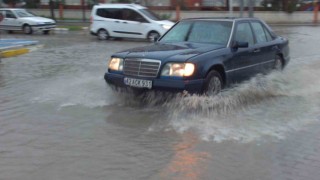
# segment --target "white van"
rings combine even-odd
[[[91,14],[91,22],[90,31],[92,35],[96,35],[99,40],[105,40],[111,37],[136,38],[150,39],[150,40],[163,35],[167,30],[171,28],[174,24],[173,22],[166,20],[161,20],[158,16],[148,9],[140,5],[134,4],[100,4],[93,7]]]

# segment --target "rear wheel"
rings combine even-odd
[[[281,71],[283,68],[283,63],[282,59],[278,54],[275,59],[274,65],[273,69],[277,71]]]
[[[108,34],[107,30],[103,29],[101,29],[97,32],[97,36],[99,40],[107,40],[109,38],[109,34]]]
[[[29,25],[24,25],[23,28],[23,32],[26,34],[32,34],[33,31],[31,26]]]
[[[223,83],[222,78],[219,72],[215,71],[216,70],[211,70],[208,74],[205,80],[204,89],[204,94],[209,96],[213,96],[221,92],[221,91],[223,87]]]

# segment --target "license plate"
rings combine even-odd
[[[150,80],[145,80],[139,79],[129,78],[125,77],[124,80],[124,84],[128,85],[129,86],[141,88],[146,88],[151,89],[152,87],[152,81]]]

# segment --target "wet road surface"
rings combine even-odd
[[[102,42],[84,33],[57,34],[48,36],[38,35],[26,36],[21,34],[1,35],[6,38],[19,38],[36,40],[45,45],[43,49],[18,57],[3,59],[0,65],[0,180],[57,180],[61,179],[76,180],[100,179],[125,180],[129,179],[220,180],[267,180],[271,179],[290,180],[318,180],[320,175],[320,77],[319,27],[273,27],[277,32],[289,38],[290,42],[292,60],[284,72],[257,77],[225,92],[220,96],[211,98],[199,96],[187,96],[175,95],[163,100],[163,94],[149,93],[143,99],[113,92],[104,82],[103,75],[106,69],[107,59],[112,53],[128,48],[150,44],[148,42],[119,40]]]

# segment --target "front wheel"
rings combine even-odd
[[[51,30],[44,30],[43,33],[44,35],[48,35],[50,31]]]
[[[23,28],[23,32],[26,34],[32,34],[33,31],[31,26],[29,25],[24,25]]]
[[[153,31],[149,33],[147,37],[148,40],[150,41],[154,41],[155,37],[156,38],[158,39],[160,36],[161,35],[157,32]]]
[[[110,37],[109,36],[108,32],[104,29],[101,29],[97,32],[97,36],[99,40],[106,40]]]
[[[222,78],[219,72],[215,71],[216,70],[211,70],[206,77],[204,87],[204,94],[208,96],[212,96],[216,95],[221,92],[221,91],[223,87],[223,83]]]

